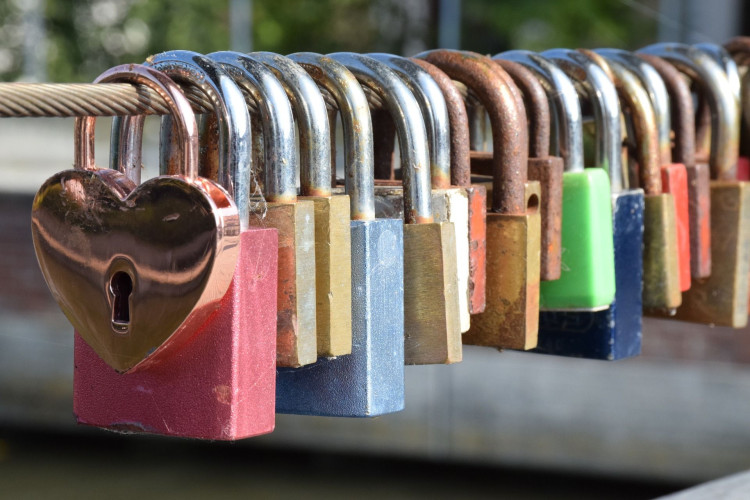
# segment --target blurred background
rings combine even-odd
[[[123,436],[75,426],[72,414],[72,330],[50,296],[39,271],[31,244],[29,210],[34,192],[48,176],[71,165],[73,144],[71,119],[0,119],[0,498],[126,498],[233,498],[245,493],[265,497],[412,497],[422,494],[438,498],[462,496],[512,498],[650,498],[750,467],[750,332],[647,319],[644,326],[644,355],[637,359],[608,363],[468,347],[458,366],[407,367],[407,411],[371,420],[278,416],[276,433],[233,444],[205,443],[148,436]],[[197,0],[0,0],[0,81],[87,82],[115,64],[143,61],[148,55],[169,49],[295,52],[381,51],[410,55],[432,47],[452,47],[492,54],[514,48],[541,50],[558,46],[635,48],[658,41],[721,42],[750,29],[750,6],[739,0],[503,0],[306,0],[226,0],[209,2]],[[157,119],[148,120],[143,161],[153,170],[157,156]],[[97,123],[99,161],[104,165],[110,121],[102,119]]]

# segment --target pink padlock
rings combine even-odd
[[[181,82],[199,87],[214,105],[220,123],[219,132],[220,181],[236,202],[240,217],[239,254],[231,283],[218,308],[183,344],[160,355],[143,368],[120,374],[102,360],[77,333],[75,339],[74,412],[79,423],[123,432],[142,432],[214,440],[235,440],[271,432],[275,423],[276,338],[276,302],[278,238],[276,229],[251,229],[247,225],[250,158],[250,120],[242,92],[218,66],[200,54],[184,51],[173,51],[152,57],[148,64]],[[119,144],[132,144],[129,134],[139,134],[144,117],[129,117],[114,121],[112,138],[119,138]],[[135,77],[129,66],[112,69],[98,77],[97,82],[129,81],[149,84]],[[178,157],[197,157],[199,153],[185,155],[185,144],[196,145],[197,141],[186,140],[180,126],[181,112],[192,112],[189,107],[173,113],[179,140],[170,152],[179,152]],[[162,166],[162,173],[174,173],[174,154]],[[173,133],[170,120],[165,118],[161,132]],[[121,151],[116,157],[121,161],[129,155]]]

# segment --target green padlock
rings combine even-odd
[[[547,83],[548,95],[557,110],[555,128],[557,132],[557,144],[565,163],[563,178],[562,239],[562,271],[560,280],[541,282],[540,309],[549,311],[602,310],[610,306],[615,294],[614,257],[612,224],[612,209],[610,195],[610,182],[605,168],[584,168],[583,155],[583,135],[580,105],[574,85],[564,72],[540,55],[525,51],[509,51],[494,57],[519,62],[532,69]],[[575,79],[581,80],[591,99],[597,90],[589,80],[589,68],[580,67],[568,73]],[[612,112],[619,117],[619,107],[615,90],[611,87],[612,98],[606,99],[607,103],[617,107]],[[601,130],[599,136],[600,144],[619,132],[618,126],[615,131]],[[594,78],[607,77],[596,67],[592,72]],[[598,165],[607,167],[610,163],[599,157]],[[599,152],[609,151],[606,147],[600,147]],[[567,65],[570,71],[574,65]]]

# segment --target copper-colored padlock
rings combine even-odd
[[[487,194],[485,186],[471,184],[469,135],[469,127],[467,114],[463,99],[450,77],[433,65],[421,59],[412,58],[412,60],[426,70],[439,86],[444,96],[449,116],[451,145],[450,152],[450,185],[461,189],[465,194],[468,201],[468,222],[469,270],[468,281],[470,314],[476,314],[484,311],[486,290],[486,214]]]
[[[739,103],[737,97],[720,65],[709,55],[686,44],[654,44],[641,50],[665,59],[697,82],[702,91],[707,94],[707,101],[712,109],[710,166],[712,175],[711,188],[712,272],[709,278],[696,280],[690,290],[683,295],[683,306],[677,310],[676,319],[739,328],[747,325],[748,295],[748,260],[750,256],[750,184],[736,181],[736,167],[739,137]]]
[[[540,244],[541,224],[539,212],[540,189],[537,182],[530,182],[528,193],[526,187],[528,144],[525,110],[522,100],[518,101],[500,67],[488,58],[475,53],[445,50],[423,52],[418,56],[437,66],[449,76],[467,86],[479,98],[489,115],[492,125],[494,158],[492,210],[487,213],[487,300],[485,312],[474,316],[470,331],[464,335],[464,343],[505,348],[530,349],[536,346],[538,325]]]
[[[673,136],[672,161],[685,165],[688,177],[688,189],[691,274],[693,278],[707,278],[711,273],[710,178],[708,163],[696,163],[695,154],[695,116],[692,97],[687,82],[674,67],[659,57],[646,54],[637,55],[647,62],[658,72],[666,87],[669,95]]]
[[[440,364],[460,361],[462,357],[460,326],[458,315],[457,275],[454,225],[449,222],[433,222],[430,191],[429,151],[424,121],[417,101],[396,73],[377,60],[353,53],[336,53],[329,56],[346,66],[358,79],[360,83],[374,91],[387,107],[396,126],[402,160],[403,184],[404,242],[404,327],[406,364]]]
[[[324,101],[313,79],[294,62],[278,54],[259,52],[250,55],[270,66],[284,86],[291,102],[299,133],[300,185],[300,199],[314,202],[315,216],[315,270],[317,345],[318,356],[337,356],[351,353],[351,268],[340,263],[351,261],[351,237],[349,225],[349,198],[346,194],[331,195],[331,146],[328,115]]]

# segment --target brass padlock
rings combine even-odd
[[[643,277],[643,292],[642,297],[644,310],[669,312],[679,306],[682,300],[680,287],[679,256],[677,234],[677,222],[675,202],[673,195],[663,192],[661,178],[661,157],[659,153],[659,139],[658,128],[654,106],[646,90],[636,75],[622,63],[614,59],[608,61],[619,96],[631,120],[636,143],[637,175],[630,175],[630,179],[637,179],[645,194],[644,226]]]
[[[457,275],[458,283],[459,317],[461,332],[468,331],[470,323],[469,294],[469,274],[468,201],[465,191],[450,185],[451,172],[450,153],[451,147],[449,118],[447,106],[441,89],[427,71],[411,60],[390,54],[369,54],[368,56],[385,64],[400,76],[403,82],[409,87],[420,106],[425,123],[429,146],[431,169],[431,199],[433,215],[437,222],[452,222],[456,235]],[[400,195],[393,200],[400,210],[404,205]]]
[[[683,295],[683,305],[677,311],[675,318],[680,320],[740,328],[747,325],[748,293],[748,261],[750,254],[750,184],[735,180],[739,137],[739,101],[720,65],[709,55],[695,48],[682,44],[657,44],[642,49],[643,52],[662,57],[698,83],[711,107],[711,146],[710,163],[712,178],[711,185],[712,273],[709,278],[696,280],[690,290]]]
[[[460,325],[458,315],[458,301],[455,238],[455,228],[451,222],[433,222],[430,191],[429,153],[425,126],[418,103],[399,76],[382,63],[371,58],[353,53],[336,53],[329,56],[346,66],[362,84],[374,91],[388,108],[397,130],[402,161],[403,182],[404,242],[404,314],[405,364],[423,364],[450,363],[460,361],[462,357]]]
[[[426,70],[439,86],[445,99],[449,117],[451,146],[450,151],[450,185],[459,187],[467,198],[468,212],[467,232],[469,257],[468,289],[469,297],[469,308],[471,315],[483,312],[485,308],[486,286],[486,214],[487,194],[485,186],[471,184],[469,134],[469,125],[467,113],[463,98],[450,77],[433,65],[421,59],[410,59]],[[456,226],[457,238],[461,229]],[[463,279],[460,272],[459,280]]]
[[[518,101],[503,70],[490,59],[475,53],[447,50],[436,50],[423,53],[418,56],[435,65],[453,79],[465,85],[477,96],[488,113],[492,125],[494,161],[492,200],[492,210],[487,213],[487,300],[485,312],[473,316],[471,329],[464,336],[464,343],[504,348],[531,349],[537,344],[541,221],[539,212],[540,188],[538,183],[530,181],[528,193],[526,189],[527,171],[528,140],[525,111],[522,100]]]
[[[711,254],[710,197],[710,171],[707,163],[697,163],[695,157],[695,113],[693,107],[693,99],[688,84],[677,69],[659,57],[645,54],[636,55],[651,65],[659,74],[667,89],[669,96],[673,136],[672,161],[685,165],[688,177],[688,210],[690,237],[690,257],[692,278],[706,278],[710,276],[712,263]]]
[[[315,204],[315,258],[317,346],[318,356],[337,356],[351,353],[351,268],[340,263],[351,261],[351,237],[349,225],[349,198],[346,194],[331,195],[331,132],[325,103],[313,79],[293,61],[277,54],[258,52],[251,56],[268,65],[282,82],[292,105],[292,111],[297,120],[300,148],[300,200],[309,200]]]

